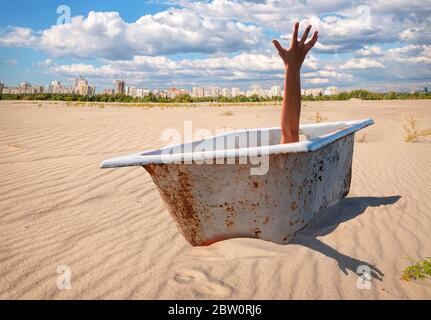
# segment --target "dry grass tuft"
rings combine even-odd
[[[312,117],[307,118],[307,119],[315,122],[316,123],[320,123],[328,119],[328,118],[323,116],[321,113],[318,112]]]
[[[369,134],[365,133],[357,140],[357,142],[362,143],[368,142],[367,141],[367,137],[368,135]]]
[[[19,149],[21,148],[21,145],[17,143],[12,143],[8,145],[8,146],[12,148]]]
[[[234,116],[234,113],[231,111],[226,111],[221,114],[223,116]]]
[[[422,130],[417,127],[417,121],[415,117],[411,116],[405,121],[407,121],[403,126],[404,129],[406,133],[404,138],[405,142],[412,142],[417,141],[421,138],[429,136],[431,136],[431,129]]]

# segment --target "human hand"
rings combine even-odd
[[[312,27],[311,25],[308,26],[299,42],[298,39],[299,24],[298,22],[294,24],[294,29],[291,44],[289,49],[284,49],[281,45],[277,40],[273,40],[273,43],[284,62],[286,67],[290,71],[297,71],[299,72],[301,68],[307,54],[314,46],[318,39],[318,31],[314,32],[311,40],[306,43],[307,38]]]

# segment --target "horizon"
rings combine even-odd
[[[302,72],[303,89],[335,87],[342,91],[363,89],[375,92],[406,92],[431,86],[431,45],[430,18],[431,8],[426,1],[401,1],[393,9],[380,0],[372,4],[367,1],[353,1],[345,5],[335,1],[322,6],[316,1],[235,1],[228,0],[147,2],[129,1],[120,4],[113,1],[48,1],[41,3],[25,1],[26,12],[17,11],[12,3],[5,3],[0,15],[0,80],[7,86],[14,86],[25,81],[35,85],[45,85],[57,79],[67,86],[80,74],[96,86],[98,93],[113,87],[115,78],[125,78],[126,85],[140,88],[163,89],[173,87],[189,89],[193,87],[237,87],[243,90],[258,86],[264,88],[283,84],[283,67],[271,43],[271,39],[280,39],[287,45],[294,21],[300,21],[301,29],[310,22],[319,33],[319,43],[305,62]]]
[[[345,89],[334,86],[316,86],[314,87],[309,87],[301,89],[301,91],[323,90],[327,89],[334,88],[340,93],[346,93],[356,91],[367,91],[371,93],[391,93],[389,92],[401,93],[428,92],[428,86],[418,87],[415,89],[408,89],[396,91],[392,90],[380,91],[373,91],[366,88],[361,88],[361,87]],[[125,88],[132,88],[140,90],[147,90],[151,93],[155,91],[166,92],[170,90],[170,89],[185,90],[187,94],[191,95],[191,91],[195,88],[200,89],[228,89],[230,90],[239,88],[240,87],[234,85],[230,87],[206,86],[180,87],[166,87],[158,88],[130,86],[129,87],[125,81]],[[33,87],[43,87],[45,90],[58,80],[54,80],[47,84],[30,83],[29,81],[21,81],[13,85],[9,85],[4,81],[0,79],[0,83],[2,83],[5,88],[17,88],[25,82]],[[255,89],[270,90],[272,87],[279,86],[282,91],[283,89],[281,85],[276,85],[269,87],[262,87],[255,84],[244,89],[240,88],[240,92],[242,96],[247,92]],[[124,81],[117,78],[111,87],[104,88],[101,92],[96,85],[96,90],[95,94],[100,95],[108,94],[105,90],[114,90],[116,80]],[[80,95],[75,93],[62,93],[46,92],[46,91],[41,94],[71,94]],[[65,89],[77,89],[62,82],[61,82]],[[76,78],[81,77],[79,76],[70,79],[71,83]],[[93,85],[91,81],[89,81],[89,86]],[[92,79],[84,79],[88,81]]]

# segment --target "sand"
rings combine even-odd
[[[431,257],[431,141],[427,140],[413,143],[405,143],[403,125],[407,116],[416,116],[420,128],[431,128],[431,101],[364,101],[305,103],[302,118],[307,123],[318,111],[328,121],[373,118],[377,123],[356,135],[359,141],[366,132],[365,141],[355,143],[352,187],[349,196],[337,205],[320,213],[311,226],[297,235],[292,243],[283,246],[255,239],[235,239],[217,243],[207,248],[194,248],[188,244],[177,230],[149,176],[143,168],[99,170],[101,160],[163,146],[160,133],[167,128],[183,129],[183,121],[192,120],[194,128],[235,128],[276,126],[279,122],[279,106],[240,107],[156,108],[149,109],[113,106],[97,107],[75,107],[60,103],[23,103],[2,101],[0,108],[0,299],[293,299],[431,299],[431,280],[407,282],[400,280],[401,272],[415,260]],[[359,265],[369,265],[374,272],[370,289],[358,289],[356,272]],[[62,265],[69,266],[72,275],[70,290],[59,290],[57,268]],[[232,111],[233,115],[225,115],[225,111]]]

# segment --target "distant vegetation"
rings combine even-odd
[[[354,90],[349,92],[341,92],[335,95],[327,96],[319,96],[315,97],[311,96],[303,96],[302,99],[304,101],[328,101],[347,100],[351,99],[374,100],[394,100],[398,99],[402,100],[415,99],[431,99],[431,93],[413,92],[415,93],[404,93],[394,92],[380,93],[372,92],[365,90]]]
[[[103,94],[92,96],[84,96],[73,94],[55,94],[45,93],[43,94],[6,94],[0,95],[0,100],[29,100],[52,101],[71,101],[94,102],[142,103],[200,103],[205,102],[228,103],[263,102],[282,101],[282,97],[266,98],[255,95],[248,97],[244,96],[240,96],[233,98],[221,97],[216,97],[194,98],[187,94],[178,95],[174,98],[169,98],[157,97],[151,93],[147,96],[142,98],[134,98],[130,96],[122,95],[107,95]],[[406,99],[431,99],[431,93],[424,93],[420,92],[412,93],[399,93],[395,92],[381,93],[377,93],[364,90],[356,90],[348,92],[342,92],[335,95],[327,96],[303,96],[302,101],[327,101],[348,100],[354,98],[366,100],[383,100]]]

